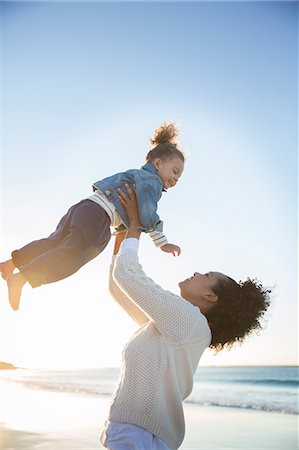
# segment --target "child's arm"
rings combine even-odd
[[[180,247],[174,244],[172,244],[168,243],[160,247],[162,251],[166,252],[167,253],[172,253],[174,257],[175,256],[179,256],[181,254],[181,250]]]
[[[168,241],[166,237],[162,232],[158,231],[154,230],[156,231],[149,232],[148,234],[151,238],[153,242],[156,247],[160,248],[165,245],[168,244]]]
[[[149,235],[152,239],[156,247],[160,248],[163,251],[167,253],[171,253],[175,256],[179,256],[181,252],[181,251],[180,247],[174,244],[168,243],[166,236],[161,232],[157,231],[153,231],[153,232],[148,233]]]
[[[140,222],[143,224],[139,229],[149,234],[156,246],[166,253],[171,253],[175,256],[179,256],[181,252],[180,247],[174,244],[169,244],[166,237],[163,233],[163,223],[160,219],[157,213],[157,203],[161,196],[160,187],[151,185],[149,187],[146,182],[140,182],[135,185]]]
[[[148,316],[127,296],[115,281],[112,275],[114,269],[114,265],[117,254],[120,246],[126,235],[126,232],[123,232],[116,235],[115,240],[114,251],[109,273],[109,291],[112,296],[116,301],[128,314],[139,326],[142,326],[148,322],[149,320]]]
[[[162,233],[163,229],[163,223],[157,213],[157,206],[158,202],[161,197],[161,189],[158,183],[154,184],[155,183],[150,184],[146,181],[140,180],[134,185],[135,189],[140,219],[140,225],[139,229],[144,232],[149,233],[149,232],[158,231]]]

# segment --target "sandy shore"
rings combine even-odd
[[[0,450],[95,450],[101,448],[99,441],[100,429],[106,418],[109,405],[109,397],[105,398],[61,393],[24,388],[10,383],[5,383],[1,387],[1,400],[0,419],[1,423]],[[292,415],[216,407],[201,407],[185,404],[186,420],[186,437],[180,450],[298,450],[297,429],[297,416]]]

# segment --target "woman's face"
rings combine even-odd
[[[218,297],[214,291],[215,287],[219,281],[227,279],[225,275],[219,272],[210,272],[203,274],[196,272],[191,277],[179,283],[180,288],[182,297],[187,300],[195,306],[201,307],[201,310],[204,305],[211,306],[218,301]]]

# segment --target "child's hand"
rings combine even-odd
[[[179,246],[172,244],[166,244],[162,246],[161,245],[160,249],[165,252],[167,253],[171,253],[175,256],[179,256],[181,254],[181,250]]]

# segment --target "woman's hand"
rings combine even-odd
[[[141,232],[138,227],[141,225],[138,209],[138,205],[135,190],[133,191],[128,184],[125,184],[128,194],[127,196],[121,189],[118,189],[119,198],[130,220],[130,225],[128,228],[127,237],[134,237],[139,239]]]

